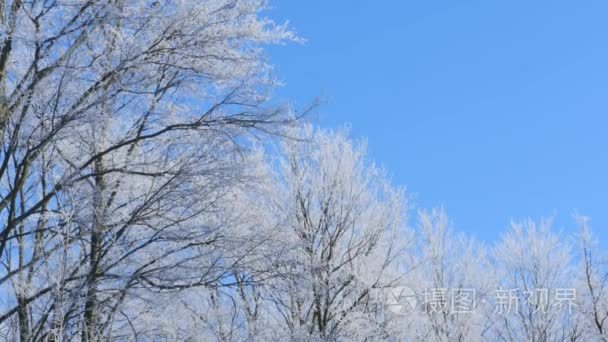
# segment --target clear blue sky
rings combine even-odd
[[[268,54],[277,75],[286,84],[276,94],[302,108],[318,95],[328,100],[318,111],[317,122],[332,128],[349,122],[354,137],[367,137],[373,159],[387,167],[396,185],[405,185],[418,205],[424,207],[443,205],[457,228],[487,241],[496,239],[512,219],[556,215],[556,228],[570,229],[574,223],[570,216],[576,211],[592,217],[592,225],[605,246],[608,235],[608,22],[608,1],[319,1],[274,1],[266,15],[281,22],[286,20],[308,42],[272,48]]]

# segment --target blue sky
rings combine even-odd
[[[269,57],[275,68],[275,74],[286,83],[276,93],[278,98],[287,99],[297,107],[303,107],[316,97],[322,96],[327,102],[318,109],[317,122],[328,128],[350,123],[353,137],[367,137],[372,157],[387,168],[396,184],[406,186],[419,207],[444,206],[456,227],[487,241],[495,240],[513,218],[555,216],[556,228],[568,230],[574,225],[571,214],[578,212],[592,217],[592,226],[605,246],[608,235],[608,35],[608,2],[599,1],[280,1],[275,0],[266,15],[280,22],[289,20],[291,25],[308,42],[270,48]]]

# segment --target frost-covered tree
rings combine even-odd
[[[518,223],[513,223],[511,229],[504,235],[494,249],[494,263],[498,273],[494,310],[489,316],[492,323],[488,335],[490,339],[502,341],[579,341],[582,330],[578,316],[575,285],[572,281],[575,272],[572,259],[572,249],[567,239],[551,230],[551,220],[544,219],[539,223],[529,220]]]
[[[235,251],[237,213],[226,211],[231,197],[256,176],[250,152],[254,133],[275,133],[290,120],[282,110],[264,105],[273,82],[261,50],[262,45],[294,38],[288,30],[260,17],[264,2],[256,0],[161,1],[88,0],[0,0],[0,140],[0,260],[0,332],[6,339],[37,340],[71,340],[130,339],[156,336],[154,325],[143,327],[140,315],[156,310],[147,299],[196,287],[217,288],[231,282],[241,258]]]
[[[589,218],[582,216],[577,216],[580,231],[579,238],[579,261],[577,265],[579,302],[580,302],[580,316],[585,328],[586,333],[585,337],[590,340],[604,341],[608,341],[608,257],[602,252],[598,242],[594,237],[589,226]]]
[[[277,237],[282,247],[270,261],[280,276],[271,279],[265,287],[265,296],[269,298],[271,312],[279,327],[278,335],[297,340],[376,340],[391,337],[391,321],[382,318],[374,293],[397,283],[408,271],[404,258],[411,236],[405,228],[405,200],[403,192],[390,185],[383,171],[367,159],[365,145],[349,141],[344,132],[312,131],[307,127],[303,135],[307,142],[292,141],[284,144],[277,179],[278,189],[276,194],[277,210],[281,223]]]
[[[443,210],[436,209],[431,211],[420,210],[416,233],[417,249],[411,257],[416,260],[414,269],[406,278],[406,284],[417,293],[418,306],[415,311],[400,320],[408,340],[417,341],[473,341],[482,339],[486,326],[486,318],[487,306],[492,295],[495,276],[486,254],[486,248],[464,234],[455,232],[450,226],[447,215]]]
[[[346,132],[291,126],[297,121],[294,114],[268,100],[275,83],[263,53],[264,45],[297,39],[288,29],[262,17],[263,0],[0,0],[0,339],[10,341],[264,341],[268,340],[333,341],[565,341],[608,340],[608,274],[606,255],[591,235],[586,218],[579,218],[581,232],[577,249],[568,238],[554,232],[549,221],[515,223],[492,249],[452,230],[443,210],[420,211],[417,225],[406,222],[407,201],[403,191],[392,186],[385,172],[368,158],[365,143],[351,141]],[[386,291],[405,285],[418,291],[419,309],[404,316],[389,311]],[[460,290],[474,290],[474,301],[457,314],[449,296]]]

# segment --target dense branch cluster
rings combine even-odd
[[[367,158],[365,144],[349,140],[347,132],[316,129],[282,106],[274,106],[269,96],[275,82],[261,49],[268,44],[298,39],[291,31],[260,16],[266,4],[260,0],[0,0],[0,339],[10,341],[243,341],[290,340],[365,341],[388,340],[437,341],[573,341],[608,340],[608,269],[584,217],[578,219],[581,235],[571,241],[552,231],[549,221],[516,223],[495,246],[485,246],[452,231],[442,210],[418,211],[413,225],[405,191],[392,186],[385,172]],[[453,314],[442,300],[430,303],[427,290],[475,289],[476,298],[467,314]],[[568,288],[576,289],[574,312],[552,302],[530,301],[525,294],[539,288],[550,293]],[[405,286],[413,288],[417,305],[406,315],[395,312],[390,291]],[[521,305],[508,312],[497,312],[494,295],[503,289],[520,289],[513,299]]]

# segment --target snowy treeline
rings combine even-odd
[[[365,143],[349,140],[347,132],[322,130],[304,122],[302,115],[269,100],[276,81],[262,51],[265,45],[299,39],[288,28],[265,19],[259,13],[267,5],[261,0],[0,0],[0,140],[0,339],[10,341],[260,341],[311,340],[366,341],[389,340],[432,341],[583,341],[608,339],[607,262],[591,234],[586,217],[577,218],[578,236],[562,236],[552,229],[549,221],[515,223],[497,244],[488,247],[452,230],[443,210],[412,211],[404,191],[393,186],[384,171],[367,158]],[[414,297],[401,296],[403,287],[413,290]],[[404,299],[412,304],[404,311]]]

